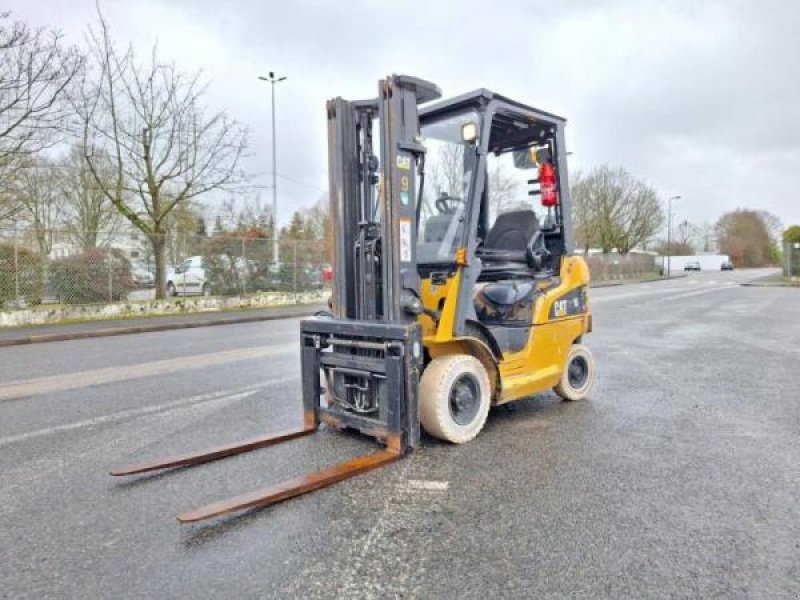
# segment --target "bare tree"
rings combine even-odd
[[[716,234],[715,227],[707,222],[705,222],[699,226],[698,233],[698,242],[697,247],[702,249],[703,252],[711,252],[716,250]]]
[[[688,219],[685,219],[678,223],[675,239],[676,243],[680,244],[684,247],[691,248],[694,254],[698,249],[703,247],[703,233],[701,228],[688,221]]]
[[[765,266],[775,261],[773,240],[771,238],[769,229],[763,219],[760,211],[744,209],[738,209],[722,215],[717,222],[716,226],[720,249],[724,253],[728,255],[737,267],[760,267]]]
[[[60,175],[57,165],[46,159],[29,159],[19,166],[12,188],[18,204],[22,209],[18,218],[29,226],[34,235],[40,253],[46,257],[51,252],[56,231],[63,223],[64,200],[59,191]]]
[[[61,177],[59,178],[60,190],[64,203],[65,223],[72,239],[83,249],[93,248],[111,239],[119,230],[124,220],[104,192],[102,186],[98,185],[86,161],[84,147],[75,144],[60,162]],[[95,167],[98,175],[106,180],[106,186],[110,185],[113,178],[113,173],[109,160],[103,161],[99,154],[95,161]]]
[[[469,166],[465,162],[465,145],[451,143],[442,143],[434,144],[429,142],[429,151],[426,157],[426,169],[430,183],[426,183],[426,189],[437,195],[445,194],[461,198],[467,193]],[[524,189],[520,176],[515,174],[510,164],[499,157],[492,156],[487,167],[488,188],[491,213],[489,221],[493,221],[497,214],[514,210],[531,208],[531,202]],[[510,154],[502,156],[510,158]]]
[[[16,201],[16,196],[7,189],[8,182],[3,182],[1,177],[0,180],[0,224],[6,221],[14,219],[23,209]]]
[[[188,77],[171,64],[160,63],[154,47],[148,60],[143,63],[137,60],[131,47],[121,51],[116,48],[104,18],[99,14],[99,27],[90,33],[90,66],[83,79],[75,102],[82,119],[87,164],[99,188],[120,213],[148,237],[153,247],[157,298],[163,298],[165,290],[165,248],[170,214],[176,207],[211,191],[231,187],[244,180],[238,166],[247,145],[247,132],[223,112],[207,115],[201,105],[204,88],[197,73]],[[114,175],[110,181],[100,169],[109,161]]]
[[[670,244],[668,244],[666,239],[662,239],[655,242],[650,248],[661,256],[690,256],[696,254],[694,246],[688,242],[677,240],[671,240]]]
[[[779,217],[772,213],[766,210],[757,211],[769,234],[772,241],[775,245],[780,245],[784,228],[783,224]]]
[[[488,173],[488,190],[492,208],[498,214],[514,210],[530,209],[532,204],[519,178],[514,176],[513,172],[509,170],[509,165],[503,162],[498,161],[489,164]]]
[[[598,221],[596,212],[597,206],[596,197],[592,194],[586,177],[580,172],[576,172],[571,176],[572,216],[576,245],[583,250],[584,254],[588,253],[589,249],[597,244],[599,229],[596,225]]]
[[[0,14],[0,184],[8,185],[9,178],[14,176],[16,169],[24,160],[55,141],[55,134],[62,129],[67,107],[64,92],[79,71],[83,63],[83,56],[74,48],[64,48],[60,33],[41,29],[34,29],[22,22],[10,22],[8,12]],[[0,206],[0,217],[15,210],[7,204]]]
[[[462,198],[465,186],[464,177],[464,145],[449,143],[439,143],[432,146],[432,150],[426,157],[426,169],[430,188],[437,196],[443,194]]]
[[[616,250],[622,254],[652,239],[663,223],[664,215],[655,189],[645,182],[634,178],[625,169],[602,166],[585,175],[577,174],[572,185],[573,209],[579,237],[588,250],[588,244],[599,246],[605,252]]]
[[[269,214],[260,205],[258,198],[248,198],[242,194],[231,194],[217,205],[217,216],[222,226],[241,232],[251,228],[267,229],[271,230],[271,220]]]
[[[309,239],[322,240],[332,236],[333,228],[330,215],[328,197],[324,195],[319,197],[311,207],[306,210],[306,227]]]

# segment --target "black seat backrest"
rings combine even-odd
[[[512,250],[525,252],[536,234],[540,228],[538,220],[534,212],[529,210],[521,210],[503,213],[498,215],[484,242],[484,248],[494,250]]]

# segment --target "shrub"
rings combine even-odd
[[[119,249],[110,250],[95,248],[79,254],[52,262],[49,271],[49,285],[52,293],[61,302],[75,304],[97,303],[123,300],[134,287],[130,262]]]
[[[783,238],[784,242],[789,243],[800,243],[800,225],[793,225],[786,229],[783,234]]]
[[[36,305],[42,303],[43,283],[43,260],[39,254],[23,248],[17,248],[15,267],[15,249],[13,245],[0,245],[0,308],[5,308],[17,299],[17,282],[18,280],[20,298],[24,301],[27,306]]]

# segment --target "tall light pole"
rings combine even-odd
[[[273,203],[273,254],[275,268],[279,267],[278,219],[277,206],[276,140],[275,113],[275,84],[285,80],[287,76],[276,77],[274,72],[269,72],[267,77],[259,76],[259,80],[266,81],[271,84],[271,103],[272,135],[272,181]]]
[[[671,272],[671,223],[672,213],[671,208],[672,200],[676,200],[681,199],[680,195],[669,197],[668,202],[668,229],[667,252],[667,268],[666,275],[669,279]]]

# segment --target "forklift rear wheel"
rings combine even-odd
[[[593,356],[587,347],[581,344],[573,344],[568,355],[565,368],[560,382],[555,386],[554,391],[565,400],[575,401],[587,398],[593,388],[595,377],[595,369]]]
[[[460,444],[472,440],[482,429],[486,421],[490,406],[490,384],[487,372],[479,360],[469,355],[450,355],[433,359],[426,368],[420,380],[419,396],[421,424],[427,433],[437,438],[453,443]]]

